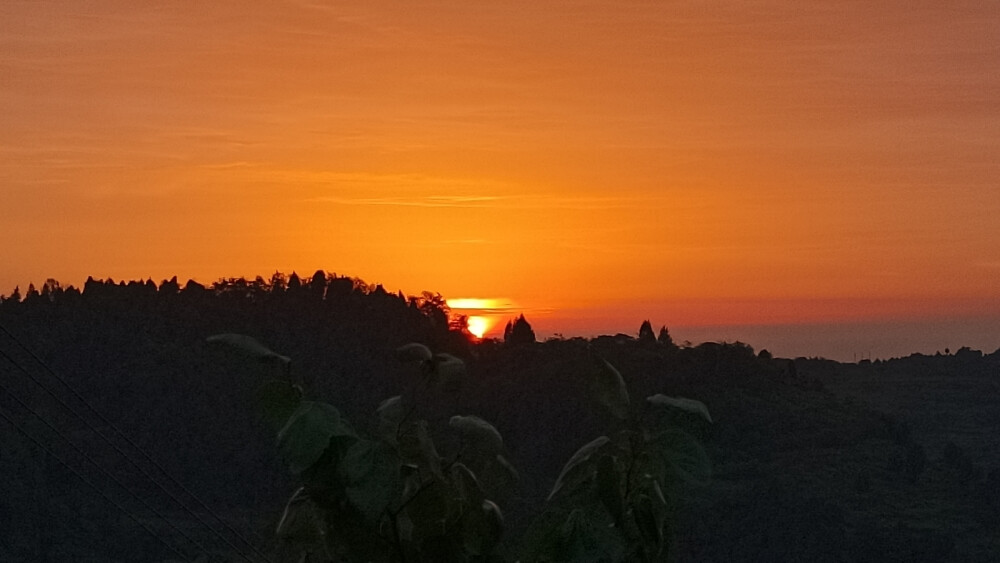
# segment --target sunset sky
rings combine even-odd
[[[413,294],[427,289],[451,298],[497,299],[501,319],[523,311],[541,335],[635,332],[644,318],[669,327],[677,340],[739,339],[784,355],[888,356],[968,345],[992,352],[1000,341],[1000,1],[707,1],[327,2],[4,1],[0,10],[0,294],[50,278],[78,286],[87,278],[213,280],[223,277],[328,270]]]

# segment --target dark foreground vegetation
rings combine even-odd
[[[578,448],[606,430],[607,416],[593,401],[586,379],[596,354],[618,368],[635,398],[662,394],[698,399],[707,405],[714,421],[698,434],[714,465],[712,481],[681,491],[670,558],[679,561],[995,561],[1000,550],[1000,356],[967,350],[848,365],[819,359],[778,359],[740,343],[710,343],[683,348],[645,324],[637,335],[536,342],[526,321],[511,323],[506,341],[474,343],[451,322],[441,296],[406,297],[357,280],[318,273],[305,280],[277,275],[270,280],[224,280],[208,288],[196,284],[89,281],[81,291],[51,282],[0,304],[0,550],[1,561],[153,561],[193,559],[224,561],[279,559],[289,547],[274,537],[286,501],[298,485],[277,454],[273,429],[262,410],[259,389],[276,368],[206,342],[213,334],[238,333],[252,336],[291,361],[290,374],[309,396],[336,405],[345,418],[363,428],[382,401],[412,384],[412,368],[393,359],[394,349],[416,341],[464,359],[470,380],[448,399],[450,412],[471,413],[491,422],[502,433],[505,452],[521,478],[496,499],[505,516],[504,554],[518,554],[518,542],[544,504],[564,464]],[[64,389],[53,373],[66,380],[80,396]],[[161,474],[160,467],[184,485],[186,492]],[[60,401],[82,415],[85,422],[69,413]],[[152,464],[133,445],[149,453]]]

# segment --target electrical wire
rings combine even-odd
[[[109,421],[79,393],[4,326],[0,323],[0,330],[4,333],[50,375],[62,384],[104,424],[109,427],[137,451],[144,459],[155,467],[171,482],[194,500],[202,508],[251,549],[261,560],[270,563],[269,559],[254,545],[233,528],[196,495],[173,477],[115,425]],[[162,486],[155,478],[74,409],[45,386],[29,372],[0,349],[0,354],[16,366],[31,380],[64,408],[86,424],[88,428],[96,434],[164,493],[227,545],[244,559],[253,563],[253,559],[209,524],[199,515],[191,510],[175,495]]]
[[[171,551],[187,561],[193,561],[172,545],[119,503],[110,497],[103,491],[76,469],[57,456],[51,449],[29,433],[0,409],[0,416],[13,426],[18,432],[42,449],[44,452],[70,471],[105,500],[127,516]],[[7,389],[0,385],[0,391],[14,398],[21,406],[25,407],[50,428],[54,429],[45,419],[10,393]],[[152,510],[157,516],[197,546],[204,553],[204,549],[178,529],[154,509]],[[126,491],[149,508],[143,501],[98,465],[97,467],[106,475],[110,477]],[[64,436],[56,430],[58,434],[93,464],[97,464]]]

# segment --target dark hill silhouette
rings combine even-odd
[[[680,561],[988,561],[995,554],[1000,507],[999,406],[991,399],[1000,369],[1000,356],[964,349],[955,354],[911,357],[859,365],[822,360],[773,358],[739,342],[677,347],[664,327],[652,341],[652,324],[644,323],[638,334],[538,342],[525,319],[510,343],[487,340],[473,345],[461,331],[450,330],[443,298],[432,292],[409,298],[358,279],[317,272],[309,278],[276,274],[269,279],[222,279],[206,287],[196,282],[87,280],[82,291],[50,281],[24,299],[11,297],[0,302],[0,324],[75,388],[104,415],[231,524],[266,549],[283,504],[293,487],[275,452],[273,433],[260,414],[256,389],[273,366],[246,360],[206,343],[206,336],[222,333],[247,333],[291,360],[292,373],[311,395],[336,405],[362,430],[379,402],[410,382],[413,374],[393,359],[392,350],[406,342],[421,342],[466,359],[472,381],[452,400],[462,412],[477,413],[497,425],[523,481],[503,502],[514,538],[545,496],[565,460],[607,422],[591,403],[585,382],[594,352],[616,365],[637,398],[660,393],[703,400],[717,422],[701,435],[716,466],[714,483],[687,494],[678,531]],[[165,548],[86,487],[65,467],[0,419],[0,561],[114,561],[161,560],[170,557]],[[122,461],[118,455],[30,382],[15,366],[25,367],[71,405],[81,406],[7,335],[0,332],[0,373],[5,391],[0,392],[0,410],[173,542],[184,540],[136,504],[13,399],[19,396],[98,462],[227,562],[238,558]],[[942,400],[927,403],[929,385]]]

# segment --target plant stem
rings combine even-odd
[[[397,515],[393,514],[386,508],[385,513],[389,516],[389,520],[392,527],[393,545],[402,563],[406,563],[406,557],[401,538],[399,536],[399,532],[397,520]]]
[[[411,403],[407,411],[397,425],[396,438],[398,442],[400,436],[400,432],[405,422],[409,420],[411,416],[415,411],[418,405],[416,399],[419,391],[429,380],[434,370],[425,368],[423,376],[400,396],[403,403],[409,402]],[[408,397],[409,401],[405,401]]]

